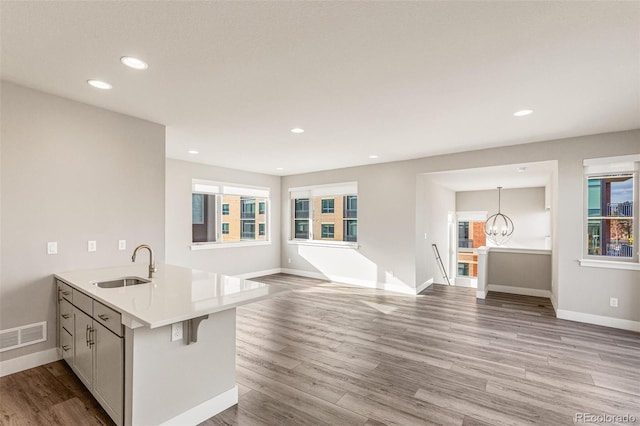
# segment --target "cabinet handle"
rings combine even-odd
[[[62,294],[65,296],[67,296],[71,294],[71,292],[69,291],[62,291]]]
[[[63,345],[62,348],[65,352],[69,350],[70,348],[70,346],[68,345]]]
[[[86,342],[86,346],[89,347],[90,347],[89,344],[90,339],[89,336],[90,327],[87,323],[86,328],[85,334]]]
[[[109,318],[107,315],[103,314],[99,314],[98,317],[100,319],[106,322],[107,320],[108,322]]]
[[[70,315],[68,314],[62,314],[62,316],[61,314],[62,318],[66,319],[70,318]]]
[[[94,328],[90,328],[89,332],[90,338],[89,347],[91,347],[95,344],[94,337],[95,330]]]
[[[60,287],[58,287],[58,301],[61,301],[62,300],[61,296],[62,288]]]

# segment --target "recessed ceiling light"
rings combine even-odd
[[[534,111],[529,109],[526,109],[515,112],[513,115],[515,115],[513,116],[520,117],[529,115]]]
[[[517,171],[521,173],[526,171],[527,169],[527,167],[519,167],[518,166]]]
[[[148,64],[146,62],[134,57],[124,56],[120,58],[121,63],[131,68],[138,70],[143,70],[148,68]]]
[[[189,150],[188,153],[191,154],[199,154],[199,151],[195,150]]]
[[[371,159],[375,159],[379,158],[379,156],[374,154],[370,155],[367,157]]]
[[[285,169],[282,167],[277,167],[276,170],[281,171]]]
[[[304,129],[300,128],[292,128],[290,131],[293,133],[299,134],[304,133]]]
[[[103,81],[91,79],[86,81],[88,82],[87,83],[93,87],[104,90],[107,90],[112,89],[112,85]]]

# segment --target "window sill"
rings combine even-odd
[[[271,245],[271,241],[242,241],[240,242],[211,243],[199,243],[191,244],[189,248],[193,251],[214,249],[235,248],[243,247],[262,246]]]
[[[354,242],[343,242],[335,241],[331,242],[327,241],[319,241],[297,240],[288,240],[288,244],[313,246],[326,247],[338,248],[347,249],[358,249],[359,247],[358,243]]]
[[[587,267],[602,268],[609,269],[632,270],[640,271],[640,263],[629,261],[631,262],[626,262],[605,260],[583,259],[578,259],[580,266]]]

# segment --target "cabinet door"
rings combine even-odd
[[[75,372],[88,389],[92,389],[93,357],[93,348],[91,342],[93,332],[92,323],[92,318],[87,315],[75,307],[73,308],[74,322],[73,344],[74,350],[74,358],[73,367]]]
[[[123,377],[124,373],[123,364],[123,340],[101,324],[94,320],[95,335],[94,378],[94,395],[116,423],[121,426],[123,415]]]

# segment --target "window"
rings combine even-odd
[[[291,212],[292,240],[316,241],[325,243],[332,242],[339,244],[345,242],[357,242],[357,182],[341,184],[290,189],[291,205]]]
[[[268,225],[267,205],[269,201],[269,189],[231,185],[194,179],[192,183],[192,242],[196,244],[213,243],[228,243],[246,241],[268,241]],[[256,204],[262,213],[256,214]],[[258,227],[258,234],[256,237],[256,223]]]
[[[330,214],[334,213],[334,209],[335,201],[332,197],[332,199],[322,199],[321,204],[322,202],[322,214]]]
[[[457,275],[460,276],[469,276],[469,263],[458,263],[458,268]]]
[[[637,207],[638,187],[638,171],[640,164],[640,155],[626,156],[584,160],[585,170],[585,213],[584,234],[585,238],[584,247],[586,258],[581,260],[580,264],[584,266],[595,266],[628,269],[638,269],[638,211]],[[610,262],[598,264],[595,260],[605,260]]]
[[[333,240],[334,236],[334,231],[335,225],[333,224],[322,224],[321,227],[321,237],[324,239],[328,238]]]
[[[587,181],[588,188],[587,215],[587,254],[591,255],[630,259],[633,258],[634,212],[634,177],[632,173],[603,176],[588,176]]]

